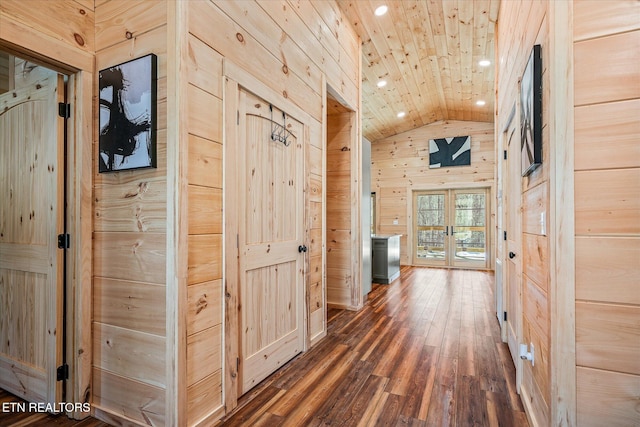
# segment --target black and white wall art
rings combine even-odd
[[[99,126],[100,130],[99,141],[99,172],[118,171],[156,166],[156,115],[157,93],[157,57],[153,53],[145,56],[99,71]]]
[[[520,90],[521,118],[520,122],[521,126],[521,160],[522,176],[527,176],[542,163],[542,76],[541,49],[540,45],[535,45],[527,63],[521,82]]]
[[[471,136],[457,136],[455,137],[441,138],[429,140],[429,162],[430,168],[448,167],[455,166],[466,166],[471,164]]]

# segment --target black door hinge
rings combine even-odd
[[[505,310],[503,313],[503,320],[506,321],[507,321],[507,313]]]
[[[62,102],[58,104],[58,112],[59,116],[65,118],[69,118],[70,116],[71,109],[70,108],[70,104]]]
[[[58,237],[58,248],[62,249],[66,249],[70,248],[70,235],[68,234],[59,234]]]
[[[505,161],[507,158],[507,150],[504,150],[503,153],[503,157]]]
[[[60,365],[62,366],[57,367],[57,381],[63,381],[68,379],[69,377],[69,368],[67,364]]]
[[[503,239],[506,241],[507,239],[507,233],[505,230],[504,233]]]

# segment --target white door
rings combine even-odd
[[[58,102],[64,98],[64,80],[52,71],[49,77],[0,95],[0,216],[0,387],[29,401],[55,403],[61,400],[62,383],[56,380],[56,370],[62,360],[62,319],[63,261],[62,250],[58,248],[57,235],[63,233],[64,155],[63,119],[58,116]]]
[[[279,109],[249,92],[240,88],[238,102],[238,164],[233,166],[237,168],[238,207],[239,299],[239,329],[240,333],[239,352],[239,394],[245,393],[304,349],[305,328],[304,321],[305,275],[304,267],[306,254],[304,221],[304,152],[305,126]]]
[[[507,342],[516,368],[517,386],[520,385],[522,361],[519,357],[518,346],[521,334],[521,321],[522,313],[520,245],[521,233],[521,194],[520,151],[519,134],[516,130],[516,120],[512,120],[507,130],[506,147],[507,152],[506,171],[503,187],[505,193],[504,212],[504,224],[507,237],[504,253],[503,265],[506,271],[505,277],[506,281],[505,287]]]

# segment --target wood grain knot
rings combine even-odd
[[[205,294],[198,300],[197,305],[196,314],[198,314],[209,305],[208,304],[206,297],[206,294]]]
[[[237,39],[240,43],[244,43],[244,36],[240,33],[236,33],[236,37]]]
[[[86,11],[83,9],[79,9],[79,13],[82,15],[86,15]]]
[[[85,42],[83,38],[80,34],[76,33],[74,33],[74,38],[76,42],[79,46],[84,46],[85,44]]]
[[[125,35],[126,39],[132,39],[133,37],[133,33],[129,31],[126,31]]]
[[[288,67],[285,63],[282,67],[282,70],[284,74],[288,74]]]

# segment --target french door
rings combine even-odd
[[[477,268],[486,268],[488,264],[488,240],[487,227],[489,206],[488,189],[459,189],[428,191],[415,191],[413,197],[413,261],[416,265]]]

